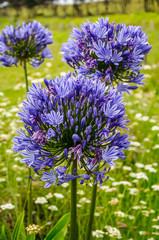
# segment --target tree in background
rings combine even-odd
[[[155,0],[144,0],[144,8],[145,12],[155,11]],[[156,0],[158,6],[159,3],[159,0]]]
[[[67,4],[67,0],[65,0],[66,4],[65,4],[62,6],[64,14],[64,17],[67,17]]]
[[[122,10],[122,14],[125,14],[126,12],[127,5],[130,4],[131,0],[122,0],[121,2]]]
[[[80,2],[78,0],[74,0],[73,7],[76,15],[77,14],[79,16],[81,16],[81,10],[80,10],[78,2]]]
[[[20,10],[21,8],[24,4],[24,0],[18,1],[20,0],[8,0],[9,4],[9,6],[14,8],[16,11],[16,17],[19,17],[20,13]]]
[[[34,18],[36,16],[36,12],[34,7],[40,5],[42,5],[46,3],[46,0],[30,0],[32,1],[28,0],[22,0],[24,1],[24,5],[28,8],[29,11],[28,12],[29,17],[32,17],[33,14]],[[32,11],[29,10],[33,9],[32,10]]]
[[[157,12],[159,12],[159,0],[156,0],[157,6]]]
[[[52,6],[51,4],[53,11],[53,16],[56,17],[57,15],[58,6],[55,2],[55,0],[52,1]]]
[[[144,8],[145,12],[148,12],[148,0],[144,0]]]
[[[92,14],[90,10],[91,9],[90,4],[91,4],[91,0],[90,1],[89,3],[85,3],[87,13],[86,11],[86,15],[88,16],[91,16]],[[82,0],[80,1],[84,2],[86,1]]]
[[[105,11],[107,15],[108,11],[110,0],[104,0],[105,7]]]

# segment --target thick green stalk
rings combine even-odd
[[[33,208],[32,201],[32,181],[29,177],[28,179],[28,188],[29,190],[28,195],[29,193],[28,198],[28,225],[31,224],[32,224],[32,212]],[[23,63],[24,65],[23,64],[24,71],[24,75],[26,87],[26,94],[28,91],[28,83],[27,70],[26,61],[25,59]],[[28,169],[29,175],[31,178],[31,168]]]
[[[29,188],[28,197],[28,226],[30,223],[31,225],[33,221],[32,214],[33,209],[32,198],[32,181],[29,177],[28,180],[28,184]],[[31,168],[27,169],[29,170],[29,176],[31,176]]]
[[[25,64],[23,65],[24,71],[24,75],[26,87],[26,94],[28,91],[28,83],[27,70],[26,61],[25,59],[23,63]]]
[[[77,180],[75,179],[71,181],[71,215],[70,232],[70,240],[77,240],[77,211],[76,207],[77,199]],[[75,160],[77,159],[73,160],[72,169],[72,174],[74,174],[74,169],[77,169],[77,160]]]
[[[94,184],[93,186],[92,193],[91,203],[89,216],[86,235],[86,240],[90,240],[91,238],[92,232],[92,228],[94,216],[96,201],[97,185],[98,184]]]

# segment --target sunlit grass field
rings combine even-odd
[[[98,187],[97,199],[92,239],[101,239],[148,240],[159,239],[159,136],[159,46],[159,16],[155,13],[145,13],[141,12],[130,15],[109,15],[110,22],[115,22],[138,25],[142,26],[144,31],[148,34],[150,43],[153,47],[145,62],[143,72],[145,75],[145,85],[131,93],[131,96],[125,94],[127,104],[126,109],[128,117],[131,121],[129,124],[129,131],[131,146],[127,152],[125,161],[117,160],[115,167],[111,169],[109,173],[110,179],[101,186]],[[11,236],[16,220],[23,208],[27,193],[28,171],[20,161],[20,157],[11,150],[13,144],[12,140],[17,131],[21,126],[16,115],[17,112],[22,105],[21,103],[25,96],[25,86],[23,76],[23,68],[20,66],[9,68],[0,67],[0,226],[5,225],[8,237]],[[70,187],[68,183],[61,186],[53,186],[48,189],[44,189],[44,184],[35,175],[33,183],[33,215],[34,223],[40,225],[41,231],[37,234],[36,239],[44,239],[50,228],[66,213],[70,211]],[[39,69],[35,70],[28,65],[29,83],[42,83],[44,78],[53,78],[58,75],[62,75],[71,70],[69,66],[61,61],[62,57],[60,50],[62,43],[66,42],[73,26],[78,26],[87,19],[82,18],[70,18],[62,19],[37,17],[36,19],[52,31],[54,43],[50,47],[54,55],[53,60],[46,60]],[[85,187],[78,184],[78,206],[79,240],[83,240],[85,235],[92,186],[91,183]],[[0,18],[0,30],[7,25],[12,24],[12,18],[3,18]],[[24,227],[27,227],[27,211],[26,213]],[[99,17],[90,17],[90,21],[95,21]],[[11,203],[7,209],[3,206],[7,203]],[[27,19],[19,19],[20,23]],[[68,230],[65,239],[68,239]]]

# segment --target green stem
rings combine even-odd
[[[87,228],[86,236],[86,240],[90,240],[91,238],[92,228],[94,216],[96,201],[97,185],[98,184],[94,184],[93,186],[92,193],[91,203],[89,217]]]
[[[31,224],[32,224],[32,212],[33,208],[32,201],[32,181],[29,177],[28,179],[28,191],[29,189],[28,196],[28,225]],[[25,58],[23,64],[24,72],[24,76],[26,87],[26,95],[28,91],[28,80],[27,69],[26,60]],[[28,173],[29,171],[29,175],[31,178],[31,168],[29,168]]]
[[[27,71],[26,60],[25,58],[23,63],[24,63],[23,69],[24,67],[24,75],[26,87],[26,94],[28,91],[28,82]]]
[[[33,209],[32,198],[32,181],[29,177],[28,180],[28,185],[29,189],[28,196],[28,225],[33,223],[32,214]],[[31,168],[29,168],[29,176],[31,176]]]
[[[76,205],[77,199],[77,180],[75,179],[71,181],[71,215],[70,232],[70,240],[77,240],[77,223],[76,219],[77,215]],[[72,171],[73,176],[74,174],[74,169],[77,169],[77,160],[75,160],[77,159],[73,160]]]

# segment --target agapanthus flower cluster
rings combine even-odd
[[[115,89],[109,89],[105,88],[105,83],[89,79],[82,75],[73,78],[70,73],[64,77],[48,80],[44,78],[45,88],[41,85],[32,84],[27,95],[27,100],[23,100],[23,106],[21,110],[18,114],[24,124],[24,130],[18,131],[19,136],[14,137],[14,145],[13,150],[20,153],[24,158],[20,161],[25,163],[27,167],[32,167],[36,173],[44,176],[40,179],[47,182],[45,187],[49,187],[52,183],[58,185],[71,180],[79,178],[81,184],[93,177],[95,179],[95,183],[99,182],[101,184],[108,179],[107,174],[109,167],[115,164],[114,161],[119,158],[124,159],[124,155],[123,150],[129,147],[128,135],[119,133],[120,128],[126,128],[127,121],[125,114],[125,109],[122,94]],[[70,170],[75,160],[78,168],[74,168],[72,173]]]
[[[41,23],[35,20],[33,22],[29,22],[28,24],[24,22],[21,26],[18,23],[16,27],[12,26],[8,26],[2,30],[2,33],[0,33],[0,65],[6,66],[9,67],[13,65],[17,65],[19,61],[21,65],[25,61],[29,61],[31,65],[35,68],[39,67],[42,62],[43,62],[45,58],[52,58],[52,54],[50,50],[50,49],[47,48],[47,45],[53,43],[51,30],[50,32],[45,27],[41,25]]]
[[[142,85],[144,83],[142,81],[144,78],[140,71],[142,67],[141,64],[144,58],[144,55],[148,53],[152,47],[148,42],[148,37],[142,30],[141,26],[126,26],[125,24],[121,24],[109,23],[109,19],[100,18],[96,23],[89,22],[82,24],[80,28],[74,28],[69,39],[67,43],[64,43],[62,47],[63,57],[63,61],[65,61],[72,67],[82,74],[99,79],[106,83],[106,85],[111,85],[116,86],[118,83],[118,91],[128,91],[128,89],[135,89],[137,88],[136,84]],[[128,85],[132,83],[132,85]]]

